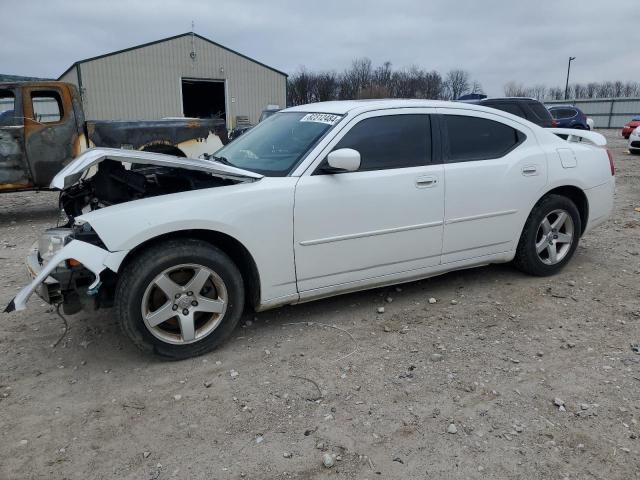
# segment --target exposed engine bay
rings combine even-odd
[[[106,159],[97,165],[97,171],[89,177],[83,179],[62,191],[60,197],[60,205],[69,219],[69,226],[73,223],[74,218],[91,211],[117,204],[144,198],[192,190],[235,184],[235,180],[221,178],[210,173],[177,167],[172,167],[148,164],[133,164],[129,170],[122,162]]]

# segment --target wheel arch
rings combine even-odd
[[[127,253],[118,270],[120,270],[140,252],[165,241],[183,238],[196,239],[209,243],[220,249],[231,258],[239,269],[246,289],[246,300],[252,308],[256,308],[260,303],[261,293],[259,269],[252,255],[242,243],[228,234],[212,230],[196,229],[182,230],[165,233],[148,239],[137,245]]]
[[[148,152],[164,154],[179,157],[186,157],[187,155],[179,148],[173,145],[162,143],[152,143],[144,146],[140,149],[141,151]]]
[[[579,211],[581,223],[581,229],[580,236],[584,233],[586,229],[589,217],[589,206],[588,199],[584,191],[580,188],[574,185],[561,185],[563,186],[558,186],[544,193],[536,202],[536,204],[545,197],[552,194],[560,195],[568,198],[573,201]]]

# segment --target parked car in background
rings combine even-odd
[[[246,132],[253,128],[253,125],[243,125],[235,128],[229,131],[228,138],[229,136],[229,141],[231,141],[239,137]]]
[[[54,178],[52,186],[61,189],[61,203],[69,220],[63,227],[47,230],[26,261],[34,280],[11,301],[6,311],[22,310],[35,290],[49,303],[61,303],[66,312],[113,306],[124,332],[140,349],[172,358],[185,358],[211,351],[232,333],[246,304],[259,310],[429,277],[462,268],[513,261],[518,269],[535,276],[553,275],[569,262],[584,234],[607,220],[613,208],[614,177],[613,159],[603,136],[595,132],[561,129],[546,129],[503,112],[469,104],[423,100],[332,101],[294,107],[275,114],[217,152],[209,161],[130,151],[93,149],[73,161]],[[185,181],[166,193],[156,189],[156,178],[166,170],[183,173]],[[593,141],[596,145],[562,140],[556,134]]]
[[[637,126],[631,133],[629,137],[629,149],[630,153],[635,154],[640,154],[640,126]]]
[[[587,117],[587,124],[589,128],[589,130],[593,130],[595,127],[595,123],[592,117]]]
[[[243,126],[238,126],[229,132],[229,139],[232,140],[237,138],[254,127],[254,125],[241,125]],[[280,111],[282,109],[277,105],[268,105],[267,108],[262,111],[258,121],[258,123],[268,118],[274,114]]]
[[[268,105],[267,108],[262,111],[259,119],[259,123],[266,119],[273,115],[281,110],[281,108],[277,105]]]
[[[628,139],[633,131],[639,126],[640,126],[640,116],[634,116],[631,121],[626,124],[623,128],[622,131],[622,135],[624,138]]]
[[[558,128],[566,128],[590,130],[587,116],[577,107],[569,105],[551,105],[548,109],[552,116],[556,121]]]
[[[488,98],[477,100],[461,100],[461,102],[474,104],[484,106],[501,110],[526,119],[544,128],[550,128],[558,126],[547,109],[541,102],[532,98],[520,97],[508,97],[504,98]]]

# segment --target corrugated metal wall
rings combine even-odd
[[[544,102],[547,105],[573,105],[579,108],[588,116],[593,118],[596,128],[621,128],[630,121],[633,116],[640,115],[640,98],[613,98],[609,99],[560,100]]]
[[[286,76],[196,36],[187,35],[166,41],[92,60],[80,64],[80,73],[83,89],[83,101],[86,119],[105,120],[140,120],[183,116],[181,78],[225,80],[226,92],[227,124],[231,127],[237,115],[247,115],[254,124],[262,111],[268,104],[286,106]],[[73,68],[59,79],[78,85],[77,70]],[[196,59],[191,59],[192,43],[195,47]]]

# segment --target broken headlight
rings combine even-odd
[[[104,244],[92,227],[87,221],[76,220],[72,227],[72,239],[82,241],[106,249]]]
[[[72,240],[72,229],[68,228],[52,228],[45,231],[41,236],[38,242],[38,252],[43,264],[47,264],[50,259],[67,244]]]

